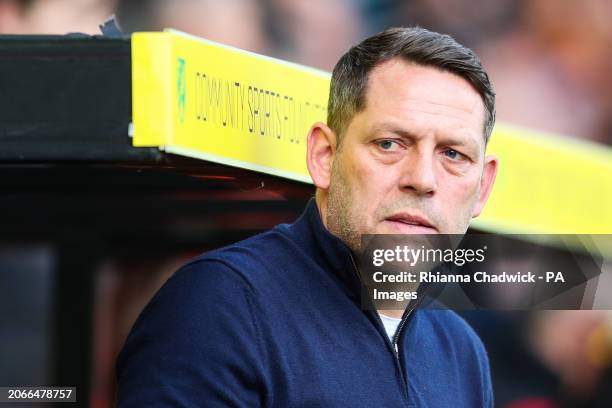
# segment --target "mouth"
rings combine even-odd
[[[389,217],[385,218],[385,222],[391,229],[397,233],[414,234],[434,234],[438,232],[431,222],[422,216],[403,212],[395,214]]]

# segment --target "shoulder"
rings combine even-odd
[[[282,270],[286,271],[283,265],[292,265],[295,261],[295,253],[300,250],[285,231],[285,224],[281,224],[272,229],[224,247],[203,253],[188,261],[176,273],[176,280],[183,281],[187,284],[207,284],[210,279],[214,277],[215,272],[227,274],[225,277],[239,281],[249,289],[255,292],[278,278],[275,274]]]
[[[257,290],[248,274],[248,269],[237,267],[247,261],[241,258],[254,259],[254,255],[244,255],[248,248],[252,248],[252,243],[267,238],[257,237],[224,248],[200,255],[188,261],[173,274],[156,293],[139,315],[132,328],[118,362],[118,372],[125,371],[129,361],[134,361],[133,355],[142,355],[144,349],[146,355],[170,354],[178,350],[195,352],[204,355],[207,350],[216,350],[217,344],[226,344],[228,336],[233,338],[258,339],[256,324],[260,311]]]
[[[233,269],[222,262],[212,259],[202,259],[189,262],[170,277],[141,313],[132,328],[116,362],[116,370],[118,382],[118,406],[149,406],[157,404],[162,400],[170,401],[176,406],[202,406],[223,395],[227,398],[237,398],[231,405],[239,405],[238,398],[246,398],[248,392],[235,385],[235,380],[250,384],[258,383],[264,375],[266,360],[264,356],[263,338],[258,328],[259,309],[248,281]],[[222,394],[217,390],[232,390],[233,394]],[[254,392],[247,396],[255,401],[257,397]],[[227,375],[227,367],[232,367],[232,373]],[[201,390],[194,394],[193,389]]]
[[[259,298],[262,291],[266,291],[279,280],[277,275],[287,274],[288,269],[281,266],[292,264],[295,260],[296,245],[286,232],[286,224],[281,224],[271,229],[230,245],[203,253],[185,262],[164,284],[152,299],[145,313],[160,303],[177,308],[201,308],[203,303],[214,304],[220,301],[227,302],[227,298],[236,302],[244,297]]]

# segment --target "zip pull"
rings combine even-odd
[[[399,356],[399,348],[397,343],[395,343],[393,344],[396,355]]]

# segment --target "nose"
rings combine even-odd
[[[401,170],[402,172],[400,179],[400,189],[403,191],[409,191],[421,196],[429,196],[433,195],[437,187],[437,183],[435,169],[435,161],[432,154],[421,151],[415,151],[406,156]]]

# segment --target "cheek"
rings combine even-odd
[[[477,201],[479,192],[480,182],[480,175],[478,174],[460,177],[450,177],[444,181],[445,187],[442,194],[444,202],[453,204],[447,207],[450,216],[460,216],[465,217],[469,221],[473,209]]]
[[[345,166],[344,170],[346,179],[350,184],[354,213],[355,217],[362,220],[371,226],[373,217],[375,219],[376,212],[384,198],[393,187],[391,180],[393,178],[388,169],[383,169],[368,161],[367,158],[357,158]]]

